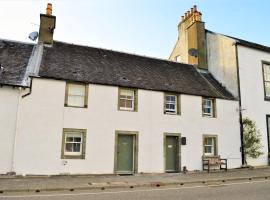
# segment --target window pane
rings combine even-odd
[[[68,87],[69,85],[68,93],[69,91],[69,95],[75,95],[84,96],[85,94],[85,85],[73,84],[69,84]]]
[[[81,144],[79,143],[74,143],[73,146],[73,152],[80,152],[80,150]]]
[[[126,106],[124,107],[128,108],[132,108],[132,105],[133,101],[131,100],[126,100]]]
[[[270,82],[265,82],[265,90],[266,96],[270,97]]]
[[[124,99],[120,99],[119,104],[120,107],[125,107],[125,100]]]
[[[132,90],[125,90],[121,89],[120,91],[120,95],[130,96],[134,96],[134,91]]]
[[[68,99],[68,105],[70,106],[74,106],[83,107],[84,105],[84,100],[85,100],[84,96],[69,96]]]
[[[74,142],[81,142],[81,137],[75,137],[74,140]]]
[[[270,81],[270,65],[264,64],[264,75],[265,81]]]
[[[66,137],[66,142],[73,142],[73,137]]]
[[[205,146],[205,153],[209,153],[207,154],[212,153],[212,147],[210,146]]]
[[[67,143],[66,146],[65,151],[68,152],[74,152],[72,151],[73,149],[73,144],[71,143]]]

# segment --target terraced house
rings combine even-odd
[[[168,60],[164,60],[86,46],[70,44],[53,40],[53,35],[56,17],[51,14],[50,4],[46,14],[40,14],[41,20],[38,44],[30,44],[0,39],[0,61],[1,65],[0,78],[0,132],[1,136],[0,145],[0,155],[1,159],[0,174],[14,172],[18,174],[106,174],[116,173],[120,174],[178,172],[184,168],[190,170],[202,170],[202,156],[212,157],[219,156],[228,159],[228,168],[235,168],[241,166],[239,111],[239,103],[233,92],[229,92],[210,74],[200,70],[196,64],[190,65]]]
[[[270,121],[270,105],[269,101],[270,93],[270,47],[265,46],[258,44],[233,37],[213,32],[209,30],[205,29],[205,25],[202,19],[202,14],[198,11],[195,5],[190,11],[186,12],[178,26],[179,34],[176,44],[170,56],[170,60],[179,61],[191,64],[196,65],[201,72],[205,74],[210,74],[239,101],[240,110],[240,118],[248,117],[255,122],[262,136],[263,155],[256,159],[248,159],[248,163],[252,165],[268,165],[268,159],[270,151],[269,139]]]

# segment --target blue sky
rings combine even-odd
[[[203,15],[203,20],[206,24],[206,28],[213,31],[270,46],[270,37],[269,14],[270,0],[75,0],[53,0],[49,1],[45,0],[0,0],[0,38],[31,42],[28,38],[28,34],[33,31],[38,31],[39,17],[39,13],[45,13],[46,4],[50,1],[53,5],[53,13],[57,18],[55,33],[54,39],[61,41],[122,51],[161,58],[168,58],[177,38],[177,25],[182,15],[195,4],[196,4]]]

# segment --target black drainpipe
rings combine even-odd
[[[32,78],[30,78],[30,88],[29,92],[23,95],[22,98],[24,98],[29,95],[31,94],[32,90]]]
[[[244,140],[243,129],[242,112],[241,95],[240,84],[240,80],[239,67],[238,52],[237,43],[235,43],[236,62],[237,70],[238,89],[239,103],[239,113],[240,129],[241,145],[242,164],[243,165],[245,165],[245,161],[244,144]]]

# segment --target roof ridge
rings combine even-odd
[[[9,39],[1,38],[0,36],[0,41],[3,41],[15,43],[24,44],[33,45],[33,46],[37,44],[35,43],[33,43],[21,41]]]
[[[62,43],[64,44],[76,46],[90,48],[102,50],[118,53],[134,56],[139,57],[151,59],[155,60],[164,61],[166,62],[179,64],[189,66],[191,67],[195,65],[193,65],[185,63],[183,63],[171,60],[163,58],[160,58],[152,56],[142,55],[134,53],[127,52],[118,50],[109,49],[102,47],[97,47],[86,45],[71,43],[61,41],[53,40],[58,43]]]

